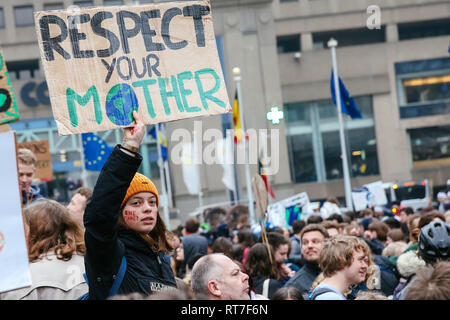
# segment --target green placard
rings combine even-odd
[[[7,69],[3,53],[0,47],[0,125],[10,122],[17,121],[20,117],[17,106],[15,97],[10,80]]]

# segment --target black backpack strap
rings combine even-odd
[[[315,289],[313,290],[308,297],[309,300],[315,300],[316,297],[323,294],[328,292],[332,292],[335,293],[335,291],[329,288],[325,287],[319,287],[321,288]]]

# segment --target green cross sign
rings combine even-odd
[[[266,116],[267,120],[273,121],[271,122],[274,124],[279,124],[281,119],[285,118],[284,117],[284,112],[278,109],[278,107],[271,107],[271,111],[269,112],[267,112]]]

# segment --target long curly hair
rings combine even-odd
[[[39,199],[26,207],[23,212],[27,232],[26,237],[29,258],[29,262],[33,262],[41,259],[49,253],[54,252],[58,259],[66,261],[70,260],[73,254],[78,254],[83,255],[85,251],[84,232],[82,227],[71,215],[64,206],[54,200],[44,199]]]
[[[248,272],[248,274],[251,278],[256,277],[260,277],[266,279],[268,278],[277,279],[276,266],[270,263],[269,252],[265,244],[261,243],[257,243],[251,247],[248,253],[247,258],[245,262],[245,267]]]

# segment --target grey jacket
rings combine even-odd
[[[13,290],[0,294],[0,300],[75,300],[88,291],[88,287],[83,277],[85,271],[84,262],[84,257],[79,255],[74,254],[69,262],[58,259],[53,252],[39,261],[33,262],[29,264],[32,282],[30,287],[21,288]]]

